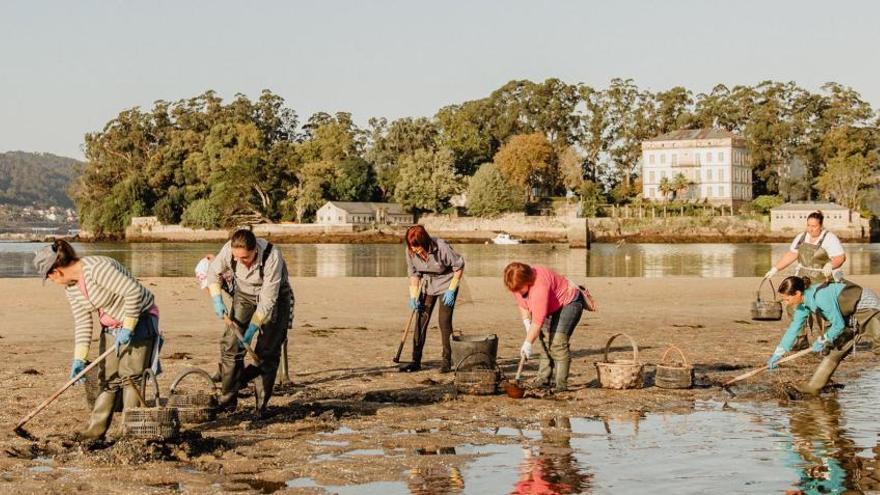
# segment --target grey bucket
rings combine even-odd
[[[465,336],[461,334],[452,335],[450,343],[451,347],[451,357],[452,363],[459,363],[458,370],[463,371],[478,369],[494,369],[496,366],[496,360],[498,344],[498,338],[495,334],[476,336]]]

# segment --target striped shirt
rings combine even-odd
[[[102,312],[114,320],[122,322],[125,328],[134,330],[141,313],[151,308],[154,304],[154,295],[128,272],[126,268],[114,259],[102,256],[87,256],[82,258],[82,280],[87,290],[88,299],[76,284],[66,287],[66,294],[73,312],[74,326],[75,356],[83,360],[88,353],[93,325],[93,315]]]

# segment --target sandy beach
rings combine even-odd
[[[252,399],[243,399],[237,412],[199,426],[181,443],[161,446],[125,441],[89,450],[69,441],[70,434],[84,426],[88,411],[81,386],[68,391],[26,427],[40,439],[34,443],[11,433],[15,422],[67,380],[72,350],[71,315],[61,288],[32,279],[0,279],[0,377],[5,389],[0,399],[0,493],[173,492],[178,483],[185,483],[188,493],[271,490],[277,493],[322,493],[314,488],[285,488],[285,480],[304,477],[335,485],[400,479],[400,473],[431,461],[421,456],[371,457],[369,461],[354,459],[314,461],[341,448],[319,440],[321,434],[342,428],[349,448],[386,450],[454,446],[463,440],[478,441],[488,427],[526,427],[551,416],[616,417],[666,411],[690,412],[696,400],[739,401],[778,400],[779,383],[810,373],[818,358],[810,356],[771,374],[765,373],[736,388],[735,399],[711,384],[765,363],[780,337],[785,322],[751,322],[749,310],[759,278],[704,279],[690,278],[643,279],[595,278],[586,280],[599,305],[598,313],[585,313],[573,336],[572,391],[548,397],[529,397],[518,401],[502,395],[453,397],[452,374],[439,374],[439,331],[433,321],[426,348],[427,369],[415,374],[399,374],[391,361],[408,316],[405,278],[293,278],[296,301],[294,328],[290,336],[291,377],[295,385],[278,391],[265,420],[252,421]],[[164,394],[174,373],[190,365],[214,372],[222,323],[212,314],[209,298],[188,278],[156,278],[143,280],[156,296],[167,341],[162,353],[165,372],[159,379]],[[656,365],[668,343],[678,345],[694,365],[698,382],[707,385],[693,390],[666,390],[655,387],[625,391],[598,389],[594,362],[600,359],[607,338],[624,331],[638,342],[641,361]],[[455,315],[455,328],[466,335],[497,334],[500,339],[498,357],[505,374],[514,373],[523,332],[516,307],[498,278],[467,278]],[[872,352],[858,352],[840,367],[834,381],[844,383],[878,360]],[[612,358],[632,355],[624,339],[614,342]],[[880,288],[880,276],[856,276],[854,282]],[[40,458],[52,458],[53,469],[35,470]],[[120,416],[115,416],[110,438],[118,439]],[[526,376],[535,374],[537,362],[527,363]],[[448,462],[466,462],[454,455]],[[409,341],[402,358],[409,358]]]

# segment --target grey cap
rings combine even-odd
[[[57,252],[53,250],[53,246],[49,245],[35,252],[35,257],[33,263],[37,272],[44,281],[47,279],[48,274],[57,260]]]

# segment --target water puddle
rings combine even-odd
[[[434,494],[533,493],[556,494],[585,493],[643,493],[648,482],[652,493],[821,493],[840,494],[849,490],[880,491],[880,446],[875,402],[880,394],[880,370],[871,370],[839,392],[821,398],[783,403],[743,403],[697,402],[691,414],[647,414],[605,419],[556,417],[525,428],[501,427],[482,431],[504,438],[505,442],[403,450],[358,449],[330,456],[326,460],[364,456],[437,456],[427,466],[400,468],[400,481],[385,481],[346,486],[323,486],[308,477],[287,482],[287,487],[319,487],[331,493],[390,494]]]

